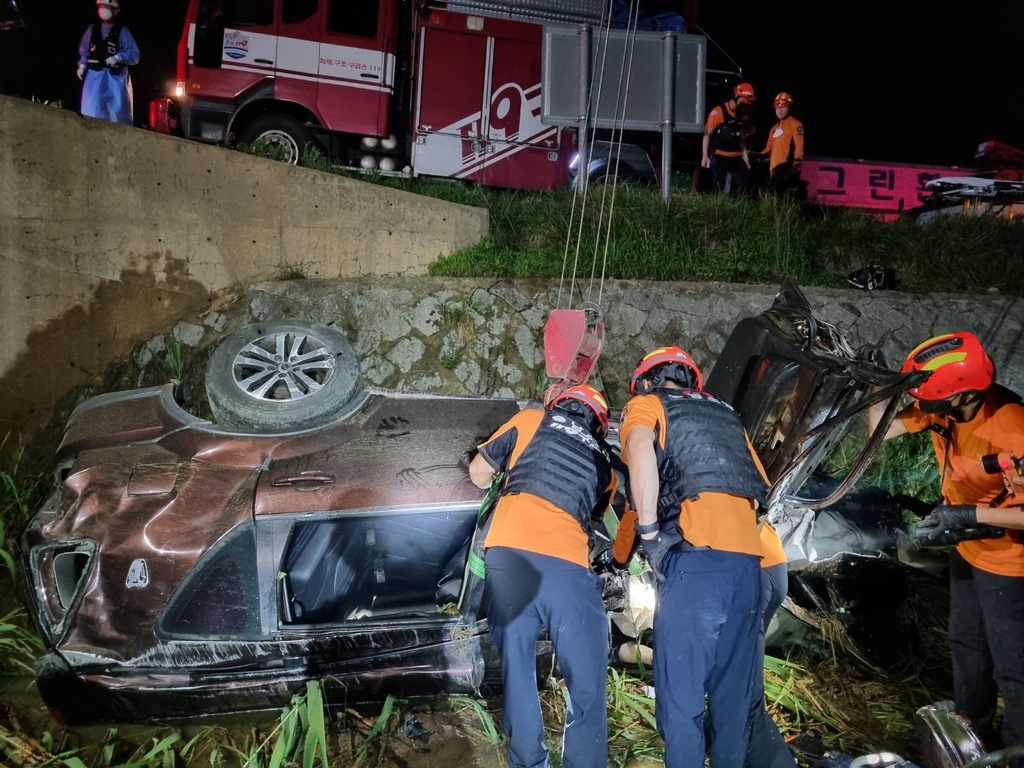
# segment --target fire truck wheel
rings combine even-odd
[[[265,432],[296,431],[318,427],[337,418],[360,390],[360,366],[355,350],[343,334],[332,328],[298,320],[275,320],[246,327],[226,338],[211,355],[206,374],[206,389],[211,408],[220,425]]]
[[[240,131],[238,141],[250,145],[260,139],[269,144],[279,146],[284,152],[284,162],[299,166],[306,148],[313,140],[311,132],[300,122],[291,116],[282,114],[265,114],[256,118]]]

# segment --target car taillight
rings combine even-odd
[[[86,539],[37,547],[33,559],[33,579],[42,609],[41,613],[53,635],[59,634],[68,611],[72,607],[89,571],[95,552],[95,543]]]

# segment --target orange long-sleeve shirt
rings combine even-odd
[[[797,119],[790,115],[778,122],[769,132],[766,146],[761,154],[769,154],[770,171],[774,171],[777,166],[783,163],[791,163],[802,159],[804,154],[804,131],[802,123]]]
[[[942,489],[945,503],[956,505],[963,504],[984,505],[992,501],[1004,488],[1001,475],[986,474],[980,457],[990,454],[1009,451],[1018,456],[1024,456],[1024,405],[1012,401],[1012,393],[1000,388],[992,388],[986,394],[986,399],[975,418],[965,423],[954,422],[945,416],[923,413],[916,403],[901,411],[898,417],[909,432],[916,433],[935,425],[950,427],[950,441],[933,431],[931,437],[942,476]],[[1024,577],[1024,545],[1021,531],[1008,530],[1005,537],[965,541],[957,545],[958,552],[971,564],[984,571],[1003,576]]]

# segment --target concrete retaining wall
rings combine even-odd
[[[199,416],[210,418],[202,390],[206,359],[222,338],[247,324],[279,318],[298,318],[339,328],[350,338],[360,357],[364,384],[404,390],[537,397],[548,384],[544,369],[543,326],[558,297],[558,281],[423,277],[394,279],[304,280],[258,284],[243,292],[222,296],[212,307],[182,319],[137,346],[129,359],[112,368],[106,380],[77,396],[164,383],[170,376],[164,361],[175,344],[184,351],[184,372],[194,391],[193,409]],[[766,309],[774,300],[774,286],[614,281],[603,287],[607,342],[594,381],[607,392],[613,405],[626,403],[628,380],[638,359],[655,346],[677,343],[688,349],[705,372],[710,369],[737,321]],[[965,298],[950,295],[910,296],[897,293],[872,294],[850,290],[806,289],[816,316],[840,327],[852,345],[880,344],[890,363],[898,366],[909,350],[927,337],[952,330],[973,330],[983,339],[998,364],[998,381],[1024,393],[1024,300],[989,296]],[[68,402],[56,418],[54,435],[74,402]]]
[[[0,305],[4,318],[0,334],[0,437],[32,427],[66,389],[101,373],[111,362],[173,320],[205,307],[214,292],[268,278],[292,266],[312,277],[352,277],[364,275],[418,275],[439,255],[475,243],[488,232],[487,212],[122,126],[82,118],[70,112],[0,96]]]

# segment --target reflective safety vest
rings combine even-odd
[[[545,414],[535,434],[510,470],[506,484],[501,492],[502,496],[521,493],[529,493],[542,498],[576,518],[586,533],[591,534],[591,519],[599,500],[609,486],[611,479],[611,454],[606,444],[594,436],[583,420],[555,408]]]
[[[99,71],[108,68],[105,64],[106,59],[119,53],[119,44],[120,32],[123,26],[118,21],[112,26],[105,40],[102,34],[102,26],[99,21],[92,25],[91,35],[87,65],[90,70]],[[115,74],[119,73],[124,67],[121,65],[109,68]]]
[[[766,507],[768,486],[758,469],[749,451],[745,431],[739,416],[728,404],[703,391],[658,389],[655,393],[663,405],[667,426],[666,447],[662,450],[659,439],[656,443],[660,482],[658,517],[664,522],[677,517],[684,499],[696,500],[703,492],[720,492],[748,498]]]
[[[743,150],[743,124],[739,119],[738,114],[730,114],[724,103],[718,106],[724,120],[710,133],[709,146],[710,151],[737,152]]]

